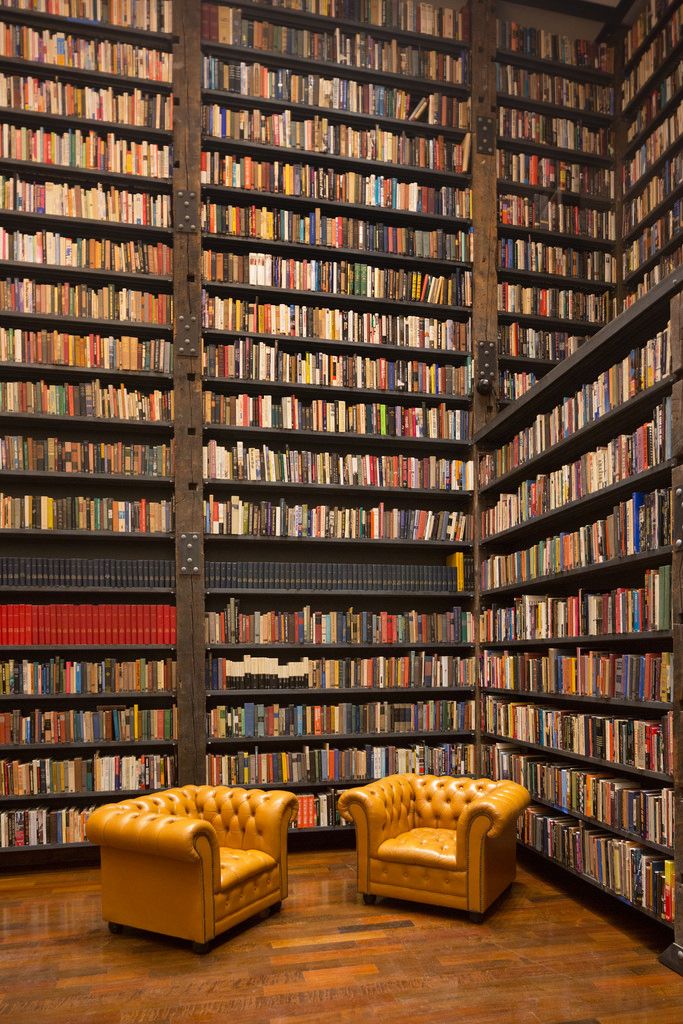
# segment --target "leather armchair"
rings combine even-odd
[[[88,839],[101,846],[102,914],[113,932],[125,925],[191,940],[196,952],[205,952],[210,940],[242,921],[270,907],[278,908],[288,891],[287,862],[287,834],[289,822],[297,808],[297,800],[290,792],[187,786],[100,807],[91,814],[86,827]]]
[[[379,895],[467,910],[473,920],[481,920],[484,912],[514,879],[516,863],[516,825],[518,816],[530,802],[530,795],[524,787],[513,782],[403,774],[390,776],[366,786],[344,792],[337,803],[342,817],[356,825],[358,890],[369,904]]]

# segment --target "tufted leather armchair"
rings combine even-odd
[[[287,832],[290,819],[297,809],[297,801],[292,793],[189,785],[98,808],[89,818],[86,829],[89,840],[101,846],[102,914],[113,932],[125,925],[192,940],[195,952],[205,952],[209,940],[268,907],[278,908],[288,891],[287,862]]]
[[[515,878],[517,817],[530,802],[530,795],[524,787],[513,782],[403,774],[390,776],[366,786],[344,792],[337,803],[342,817],[356,825],[358,890],[369,904],[379,895],[445,906],[468,911],[473,920],[481,920],[483,913]]]

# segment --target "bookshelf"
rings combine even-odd
[[[0,489],[1,643],[0,724],[0,844],[3,865],[30,863],[63,855],[88,856],[83,831],[88,811],[100,802],[175,783],[178,773],[178,720],[173,543],[174,427],[172,335],[173,237],[171,217],[172,67],[171,3],[129,4],[130,23],[109,23],[109,6],[73,20],[68,3],[44,5],[15,1],[0,10],[0,287],[3,313],[0,317]]]
[[[484,773],[524,783],[534,798],[520,829],[520,844],[672,928],[676,939],[662,960],[677,971],[681,934],[678,836],[680,832],[680,672],[680,595],[671,582],[679,562],[680,423],[683,339],[680,274],[674,273],[598,332],[536,386],[475,433],[481,540],[480,623],[482,734]],[[599,408],[583,403],[594,381],[604,381]]]

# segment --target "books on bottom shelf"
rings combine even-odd
[[[332,789],[328,792],[303,794],[297,794],[298,806],[297,814],[290,823],[290,829],[299,831],[317,828],[331,828],[352,827],[350,823],[343,820],[337,809],[337,800],[342,791]]]
[[[95,808],[94,806],[50,809],[44,807],[15,809],[0,811],[0,850],[35,848],[54,845],[72,845],[86,842],[85,826],[89,816]]]

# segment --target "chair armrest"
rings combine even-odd
[[[363,841],[363,835],[367,837],[367,855],[371,857],[375,855],[381,843],[411,829],[412,825],[412,791],[409,781],[400,776],[390,776],[366,786],[347,790],[339,797],[338,808],[343,820],[356,823],[358,842]]]
[[[530,803],[530,794],[526,788],[512,781],[503,781],[478,794],[467,806],[459,818],[457,826],[458,840],[457,845],[459,849],[464,849],[464,842],[475,819],[482,817],[488,818],[490,824],[484,835],[492,839],[501,835],[509,826],[514,824],[519,816]]]
[[[268,854],[279,864],[286,857],[288,825],[298,807],[298,801],[292,792],[274,790],[270,791],[235,789],[226,789],[221,792],[214,791],[217,809],[225,830],[232,835],[240,835],[242,849],[255,849]]]
[[[210,823],[197,818],[183,817],[139,809],[125,804],[110,804],[99,807],[91,814],[86,824],[86,833],[89,841],[101,846],[180,861],[197,861],[202,858],[197,845],[201,838],[208,842],[212,857],[217,860],[218,843],[215,831]]]

